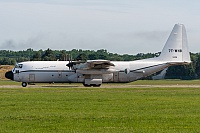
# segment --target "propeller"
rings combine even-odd
[[[67,56],[68,58],[69,63],[65,66],[68,66],[70,71],[71,69],[72,71],[74,63],[72,61],[72,56],[70,55]]]
[[[78,64],[85,63],[85,61],[72,61],[72,56],[70,55],[69,54],[68,59],[69,63],[65,65],[69,67],[69,70],[75,70],[75,74],[76,72],[76,68],[74,68],[74,65]]]
[[[69,61],[69,62],[66,66],[70,67],[69,68],[69,70],[72,70],[73,68],[74,63]]]

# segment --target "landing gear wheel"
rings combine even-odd
[[[26,87],[27,85],[27,83],[26,82],[22,82],[22,87]]]
[[[95,85],[97,84],[95,84],[91,86],[96,87],[100,87],[102,85],[100,84]]]
[[[86,87],[90,87],[92,86],[84,83],[82,84]]]

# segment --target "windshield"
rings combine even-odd
[[[23,64],[16,64],[15,68],[22,68],[23,66]]]

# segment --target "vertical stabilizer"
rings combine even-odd
[[[175,24],[175,25],[164,47],[159,57],[159,60],[170,62],[178,62],[189,63],[191,62],[187,44],[187,37],[185,27],[183,24]]]

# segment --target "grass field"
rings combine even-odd
[[[78,84],[74,86],[68,84],[64,86],[52,86],[40,87],[30,88],[32,87],[22,88],[19,83],[7,81],[0,81],[0,85],[9,86],[0,88],[0,132],[47,132],[71,132],[75,133],[94,132],[122,133],[137,132],[179,132],[183,133],[200,132],[200,88],[196,87],[169,87],[127,88],[120,88],[120,84],[106,84],[99,88],[85,88]],[[166,81],[139,81],[128,84],[129,85],[169,85],[173,84],[175,85],[179,84],[186,85],[200,85],[200,81],[198,80],[190,81],[168,80]],[[18,86],[20,87],[12,87],[12,85]],[[111,85],[115,86],[109,88]]]

